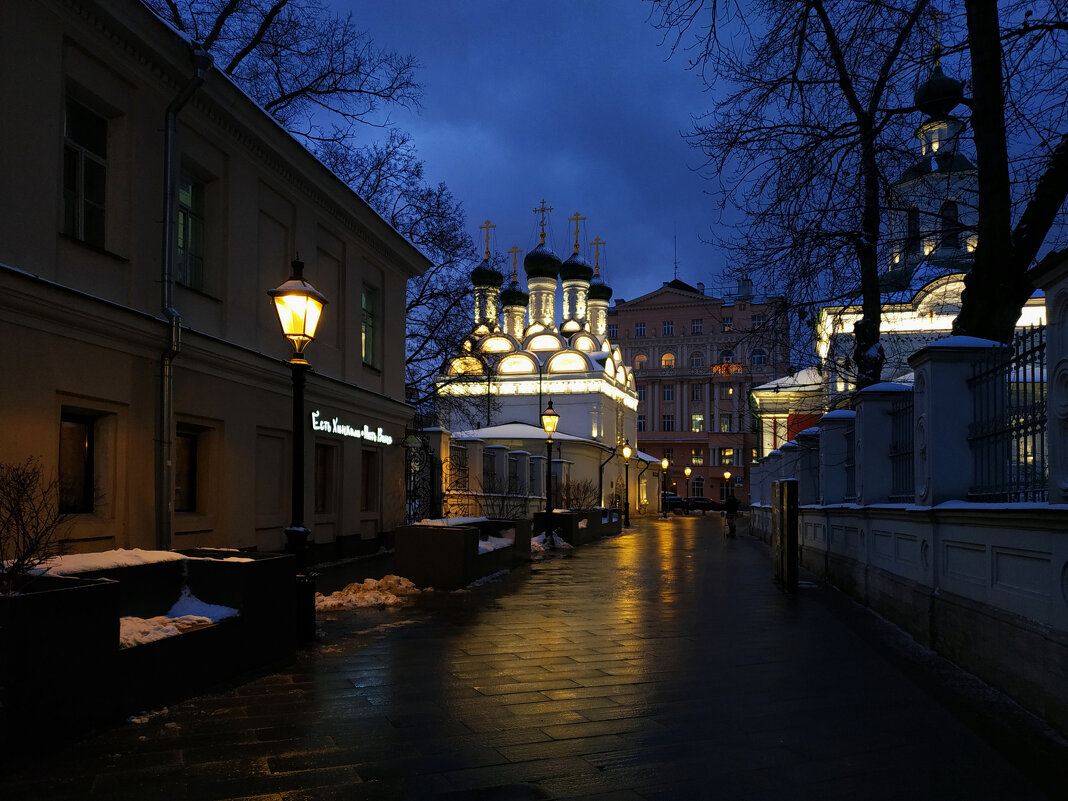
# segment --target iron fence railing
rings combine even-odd
[[[891,432],[889,447],[889,457],[891,469],[891,485],[890,500],[900,502],[912,502],[915,497],[914,464],[914,398],[912,390],[901,393],[901,397],[892,401],[890,410]]]
[[[973,418],[969,428],[969,438],[973,459],[973,479],[969,500],[985,502],[1047,501],[1048,497],[1048,476],[1046,428],[1045,327],[1039,326],[1017,332],[1012,346],[999,346],[974,366],[969,384],[973,401]]]

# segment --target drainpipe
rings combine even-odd
[[[173,466],[172,458],[173,400],[173,361],[180,351],[181,318],[173,306],[173,285],[174,265],[177,253],[177,202],[179,170],[177,140],[177,115],[204,81],[206,73],[213,64],[212,56],[195,44],[192,50],[194,74],[166,109],[164,129],[164,196],[161,281],[161,313],[168,327],[168,342],[160,357],[160,365],[155,454],[155,511],[157,548],[168,551],[172,546],[172,500]]]
[[[603,471],[605,466],[615,457],[618,446],[612,448],[608,457],[599,467],[598,492],[598,504],[603,505]]]

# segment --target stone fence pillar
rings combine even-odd
[[[915,372],[914,395],[914,469],[917,504],[933,506],[949,500],[966,500],[973,480],[973,459],[968,440],[968,430],[972,417],[971,393],[967,383],[975,362],[1001,343],[972,337],[952,336],[930,344],[912,355],[908,360]]]
[[[820,421],[820,465],[819,470],[821,498],[821,503],[826,505],[845,503],[847,482],[846,465],[852,458],[847,458],[847,433],[855,427],[856,412],[849,410],[837,410],[825,414]]]
[[[889,456],[892,432],[891,411],[893,402],[905,396],[901,394],[912,390],[910,386],[897,383],[880,383],[868,387],[857,393],[855,400],[856,417],[855,430],[856,495],[858,504],[864,505],[888,502],[892,491],[892,472]]]
[[[1049,484],[1049,504],[1068,504],[1068,257],[1042,272],[1035,282],[1044,292],[1046,300],[1047,327],[1046,334],[1047,449]]]
[[[795,439],[798,449],[798,465],[797,472],[799,481],[798,498],[798,505],[814,505],[820,502],[819,464],[820,452],[820,428],[811,428],[799,433]]]
[[[523,496],[531,495],[530,486],[530,465],[531,455],[528,451],[522,450],[516,450],[511,452],[511,456],[516,458],[517,466],[517,479],[516,494]]]
[[[530,489],[530,496],[545,498],[545,462],[546,458],[545,454],[534,454],[530,456],[530,462],[532,471]]]

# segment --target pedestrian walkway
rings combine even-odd
[[[775,588],[765,545],[747,538],[723,539],[719,516],[639,520],[632,530],[577,550],[571,557],[545,560],[468,591],[427,595],[410,608],[348,612],[323,622],[323,637],[289,668],[230,690],[181,703],[144,723],[126,723],[40,758],[0,781],[0,798],[16,801],[81,799],[315,801],[367,799],[822,799],[1042,800],[1041,778],[1005,757],[1014,742],[990,743],[967,726],[936,697],[938,685],[917,681],[902,659],[887,658],[885,624],[835,592],[805,581],[795,597]]]

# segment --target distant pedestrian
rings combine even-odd
[[[738,498],[731,492],[724,502],[727,522],[727,536],[734,536],[736,531],[736,520],[740,504]]]

